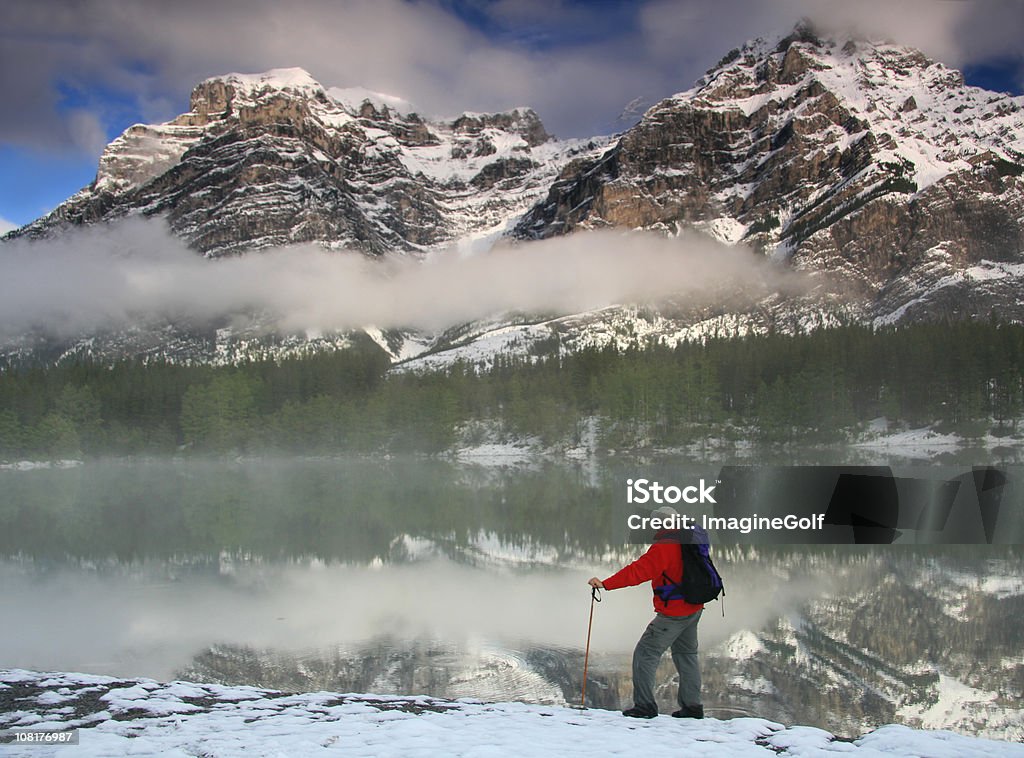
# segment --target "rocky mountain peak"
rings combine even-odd
[[[786,36],[769,40],[759,38],[729,52],[696,83],[693,89],[676,96],[697,95],[709,102],[728,102],[768,93],[783,87],[817,82],[834,90],[834,94],[851,95],[857,89],[884,88],[895,80],[902,87],[920,84],[932,88],[959,88],[965,86],[962,75],[929,58],[919,50],[851,33],[828,34],[804,19]]]
[[[922,302],[911,309],[948,314],[949,298],[964,283],[959,272],[987,261],[1017,261],[1024,247],[1024,99],[965,86],[961,74],[911,48],[851,36],[827,35],[804,22],[779,40],[754,40],[728,53],[690,89],[658,102],[605,155],[564,174],[547,195],[515,228],[519,238],[538,238],[605,226],[651,229],[674,234],[685,228],[700,228],[728,243],[740,242],[797,268],[827,272],[843,281],[842,289],[878,318],[889,318],[907,298],[941,284],[949,287],[941,307]],[[972,312],[993,307],[988,296],[970,306]],[[1017,280],[1001,268],[998,279]],[[1000,305],[1013,301],[1004,291]]]
[[[456,133],[478,138],[486,129],[496,129],[517,134],[523,138],[528,146],[535,147],[553,138],[546,131],[539,117],[532,108],[518,107],[505,112],[486,114],[466,112],[452,122],[452,127]]]
[[[420,251],[505,225],[509,218],[525,211],[544,190],[570,156],[597,149],[607,141],[553,141],[535,112],[525,107],[494,114],[466,113],[452,120],[427,120],[403,99],[357,87],[327,89],[300,67],[251,74],[230,74],[209,78],[193,88],[189,111],[164,124],[134,124],[105,148],[93,184],[19,234],[41,235],[56,226],[93,222],[136,213],[161,216],[198,251],[213,256],[309,240],[333,247],[351,247],[373,254]]]
[[[303,68],[281,68],[258,74],[241,74],[235,73],[210,78],[196,85],[190,96],[190,112],[208,121],[229,117],[237,107],[251,107],[258,102],[283,95],[295,98],[305,98],[325,101],[326,95],[323,87]]]

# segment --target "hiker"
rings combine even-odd
[[[626,717],[653,718],[659,715],[654,693],[655,676],[662,654],[671,647],[673,661],[679,674],[678,709],[671,715],[678,718],[704,718],[701,696],[701,678],[698,657],[697,626],[704,606],[679,599],[661,600],[655,588],[680,581],[683,569],[679,530],[659,530],[648,550],[639,558],[603,581],[594,576],[589,581],[590,586],[607,590],[634,586],[650,581],[654,589],[654,608],[657,614],[648,626],[635,647],[632,668],[634,692],[634,706],[622,712]],[[656,518],[678,517],[678,513],[670,506],[663,506],[651,513]]]

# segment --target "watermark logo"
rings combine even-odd
[[[717,482],[709,486],[703,478],[696,484],[681,487],[674,485],[664,486],[657,481],[651,481],[645,478],[633,479],[627,479],[627,503],[641,505],[651,503],[659,505],[675,505],[681,502],[688,504],[716,504],[714,493]]]
[[[657,534],[666,531],[692,530],[698,527],[706,532],[713,531],[728,531],[746,535],[756,531],[820,531],[824,528],[825,514],[821,513],[803,517],[792,514],[781,516],[767,517],[755,515],[740,517],[722,517],[705,514],[697,516],[682,514],[668,514],[655,511],[651,516],[643,516],[634,513],[627,516],[627,527],[632,532],[640,530],[652,530]]]
[[[934,465],[905,468],[898,473],[888,466],[724,466],[715,473],[700,471],[666,484],[652,476],[627,478],[621,522],[628,530],[627,541],[636,544],[665,539],[664,532],[702,528],[712,540],[753,544],[992,544],[996,541],[1018,545],[1024,537],[1024,496],[1008,472],[987,465],[966,470]]]

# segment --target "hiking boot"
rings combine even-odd
[[[636,705],[633,707],[623,711],[623,715],[627,717],[642,718],[650,719],[658,716],[658,710],[656,706],[642,706]]]
[[[677,718],[687,718],[704,719],[704,712],[703,705],[697,705],[695,706],[685,706],[681,709],[674,712],[670,715]]]

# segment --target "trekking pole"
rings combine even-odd
[[[592,587],[590,613],[590,618],[588,624],[588,628],[583,676],[581,700],[581,709],[585,709],[585,697],[589,658],[589,652],[594,606],[595,602],[601,602],[600,590],[596,587]]]

